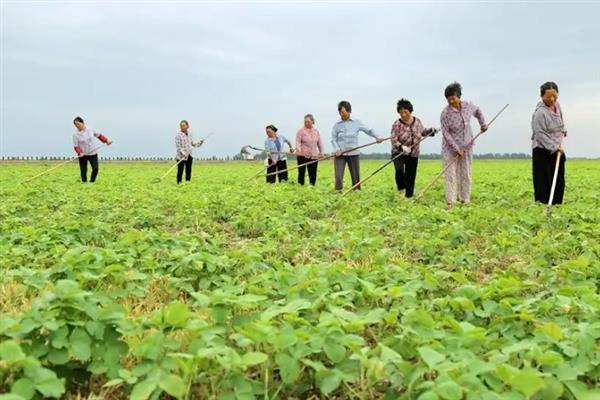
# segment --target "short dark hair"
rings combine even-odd
[[[185,125],[189,127],[189,122],[186,120],[182,120],[181,119],[180,124],[184,123],[187,124]]]
[[[275,126],[271,124],[271,125],[266,126],[265,130],[271,129],[273,132],[277,132],[278,130]]]
[[[547,90],[555,89],[558,94],[559,90],[558,87],[556,83],[552,81],[547,81],[549,82],[546,82],[540,86],[540,96],[543,96]]]
[[[79,116],[78,116],[74,118],[73,123],[77,122],[84,123],[84,120]]]
[[[352,112],[352,107],[350,103],[350,102],[344,100],[339,102],[337,108],[339,113],[343,107],[348,113],[350,113]]]
[[[397,112],[399,113],[401,109],[405,109],[412,113],[414,109],[413,110],[413,106],[409,100],[402,98],[397,102]]]
[[[452,96],[456,96],[461,99],[462,93],[462,88],[459,82],[454,82],[445,87],[444,94],[445,98],[451,97]]]

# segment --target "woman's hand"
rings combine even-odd
[[[488,125],[486,124],[482,124],[480,128],[481,128],[481,132],[486,132],[488,129]]]

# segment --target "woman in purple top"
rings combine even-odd
[[[449,105],[442,111],[440,119],[443,137],[442,142],[442,156],[445,168],[452,164],[445,172],[445,187],[447,204],[450,209],[456,201],[457,194],[461,202],[468,204],[470,200],[471,182],[472,144],[473,135],[470,125],[471,116],[478,120],[482,133],[488,129],[482,111],[475,105],[469,102],[461,100],[462,90],[460,83],[454,82],[446,87],[444,94]]]

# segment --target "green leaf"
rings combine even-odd
[[[147,379],[140,382],[135,385],[131,393],[130,400],[145,400],[149,398],[157,387],[156,381]]]
[[[549,366],[554,365],[558,365],[563,364],[564,360],[560,354],[553,351],[546,351],[537,358],[538,362],[543,365]]]
[[[264,353],[260,352],[251,352],[244,354],[242,357],[242,363],[247,366],[250,366],[259,364],[264,362],[268,359],[268,355]]]
[[[566,382],[565,383],[576,400],[596,400],[600,398],[600,389],[588,389],[584,383],[579,381],[574,380]]]
[[[243,374],[236,374],[230,379],[233,383],[235,392],[235,400],[255,400],[253,393],[253,386],[250,380],[246,378]]]
[[[562,329],[559,325],[554,322],[548,322],[538,329],[538,331],[555,340],[560,340],[563,338],[563,334]]]
[[[445,356],[432,349],[426,346],[418,348],[418,351],[421,357],[429,367],[433,369],[440,363],[445,360]]]
[[[87,361],[91,355],[91,339],[86,331],[83,328],[77,327],[72,331],[70,338],[70,347],[72,352],[76,359],[83,361]]]
[[[379,346],[381,350],[380,359],[385,363],[391,363],[398,364],[403,362],[402,356],[399,354],[394,350],[380,343],[379,342]]]
[[[419,400],[439,400],[439,396],[433,391],[428,391],[423,393],[416,399]]]
[[[410,314],[411,319],[419,323],[427,328],[432,328],[436,325],[434,320],[428,312],[422,309],[417,309]]]
[[[576,400],[596,400],[600,399],[600,389],[590,389],[592,390],[587,390],[579,394],[579,395]]]
[[[57,348],[61,348],[65,347],[65,349],[68,345],[68,339],[67,339],[69,331],[67,326],[63,326],[60,328],[52,334],[52,339],[51,343],[53,347]]]
[[[190,312],[186,304],[175,302],[168,305],[164,312],[164,316],[165,322],[169,325],[176,327],[180,327],[184,326],[187,322],[190,316]]]
[[[462,391],[459,385],[454,382],[450,381],[445,381],[447,382],[443,382],[436,386],[435,390],[440,397],[445,400],[460,400],[462,397]]]
[[[0,343],[0,359],[9,362],[14,362],[22,360],[26,357],[18,343],[12,340],[8,340]]]
[[[177,375],[172,374],[168,375],[160,381],[159,386],[162,389],[170,395],[177,398],[181,398],[185,394],[186,390],[186,386],[183,380]]]
[[[546,385],[543,379],[539,376],[539,372],[532,368],[528,368],[516,371],[514,375],[510,380],[510,385],[517,390],[522,393],[527,397],[530,397],[537,392],[545,387]]]
[[[273,340],[273,344],[279,349],[284,349],[289,347],[297,343],[298,339],[298,337],[292,332],[285,332],[279,334],[275,336]]]
[[[34,374],[33,380],[35,385],[35,389],[39,392],[46,397],[54,397],[58,398],[65,393],[65,381],[63,378],[59,379],[54,372],[45,368],[37,368]]]
[[[212,309],[211,313],[214,319],[218,324],[222,324],[226,323],[228,315],[229,315],[230,308],[226,306],[222,305],[215,305]]]
[[[27,400],[31,399],[35,395],[34,382],[27,378],[21,378],[14,382],[11,387],[11,393],[16,394]]]
[[[576,380],[578,377],[579,373],[576,368],[574,368],[570,363],[566,362],[553,368],[555,374],[557,378],[564,382]]]
[[[0,400],[25,400],[25,398],[19,395],[10,393],[11,394],[0,394]]]
[[[68,350],[63,348],[64,349],[54,349],[49,352],[47,356],[48,359],[52,364],[57,365],[61,365],[66,364],[69,360],[69,355]]]
[[[332,362],[336,363],[341,361],[345,358],[346,354],[346,350],[344,346],[332,340],[327,340],[324,346],[324,350],[327,356]]]
[[[300,374],[301,370],[301,366],[298,360],[285,353],[276,353],[275,360],[279,366],[279,370],[283,383],[290,384],[296,381]]]
[[[332,392],[338,388],[342,381],[342,374],[338,371],[334,369],[323,369],[316,372],[317,386],[322,393],[326,395]]]
[[[562,395],[564,391],[564,388],[562,383],[552,376],[544,378],[545,387],[539,394],[539,398],[545,400],[558,400]]]

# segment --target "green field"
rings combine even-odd
[[[457,400],[530,399],[600,400],[600,161],[567,160],[565,204],[546,214],[544,206],[533,203],[530,161],[474,161],[472,205],[446,210],[441,180],[419,203],[396,194],[391,166],[364,185],[363,190],[343,197],[333,192],[333,167],[323,163],[316,187],[302,187],[293,182],[274,185],[248,180],[261,166],[256,163],[195,163],[193,183],[176,186],[174,174],[160,184],[150,182],[168,169],[169,163],[102,163],[97,184],[78,183],[78,166],[68,165],[23,187],[18,183],[53,164],[1,163],[0,245],[0,394],[0,399],[62,398],[79,399],[168,399],[304,399],[308,398]],[[440,161],[421,161],[417,181],[417,192],[441,169]],[[361,164],[363,177],[383,162],[367,160]]]

